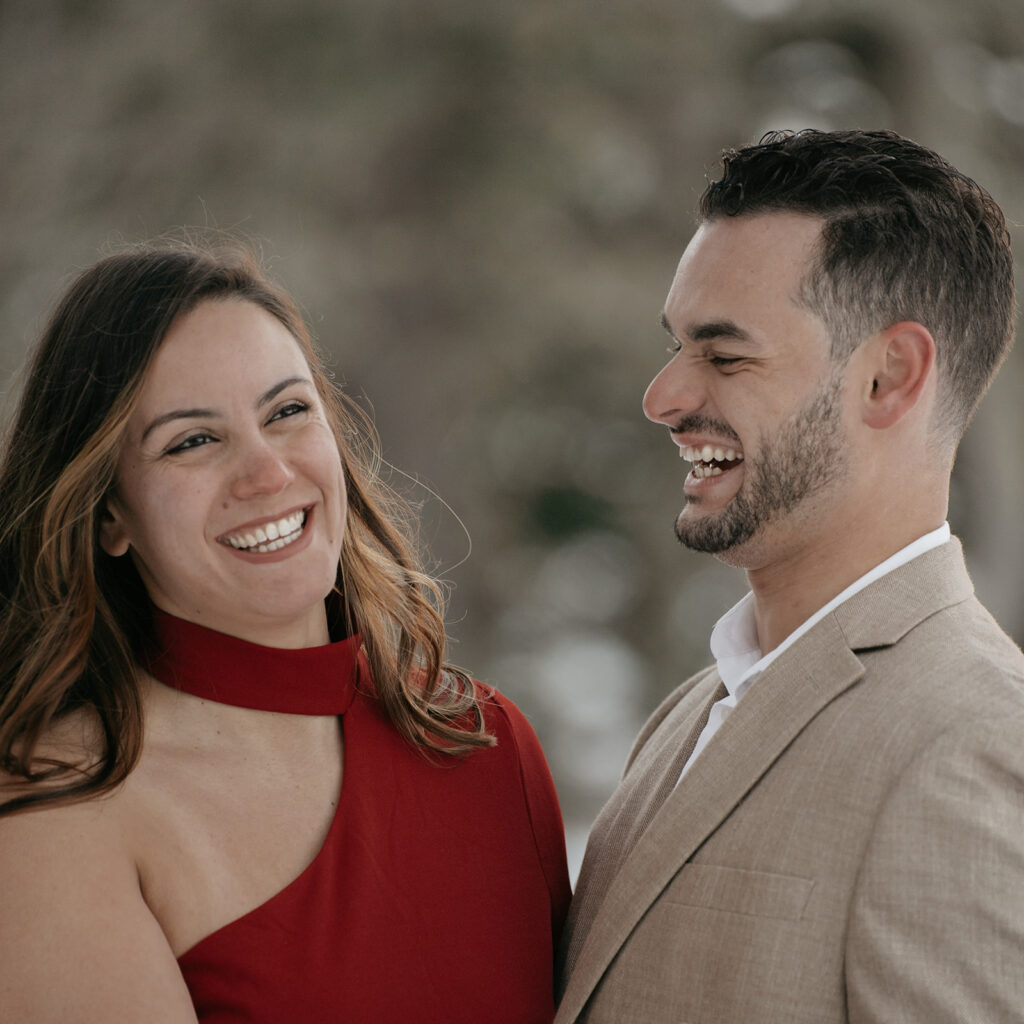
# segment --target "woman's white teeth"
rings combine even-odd
[[[262,553],[278,550],[295,541],[301,534],[305,519],[305,511],[300,511],[281,519],[243,533],[229,535],[224,538],[229,545],[240,550],[253,550]]]

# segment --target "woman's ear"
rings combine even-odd
[[[100,516],[99,542],[104,552],[112,557],[118,557],[128,553],[130,542],[120,509],[115,498],[109,495],[104,501]]]
[[[881,332],[868,343],[871,347],[867,367],[870,385],[864,392],[862,404],[863,421],[873,429],[886,429],[897,423],[918,404],[924,394],[935,363],[935,343],[930,331],[919,323],[909,321],[898,323]]]

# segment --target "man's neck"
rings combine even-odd
[[[746,572],[754,598],[754,611],[761,654],[768,654],[814,613],[871,570],[914,541],[942,525],[945,513],[903,524],[874,535],[871,543],[858,543],[849,535],[836,536],[826,547],[804,548],[792,556]],[[866,531],[859,531],[859,536],[873,536]]]

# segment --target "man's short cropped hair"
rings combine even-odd
[[[928,328],[936,340],[940,391],[935,425],[941,438],[955,445],[1013,342],[1016,313],[1010,240],[1003,214],[988,192],[933,151],[889,131],[770,132],[757,144],[725,152],[722,178],[709,184],[700,200],[699,220],[773,212],[803,213],[824,219],[821,239],[798,299],[823,320],[831,334],[833,359],[845,360],[863,339],[901,321],[916,321]]]

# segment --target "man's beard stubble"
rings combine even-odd
[[[790,513],[809,497],[842,476],[846,472],[845,437],[841,417],[842,371],[835,371],[825,383],[779,430],[774,437],[762,444],[756,462],[744,461],[745,479],[739,491],[723,511],[694,519],[678,518],[674,529],[681,543],[694,550],[714,554],[725,552],[751,539],[761,527]]]

